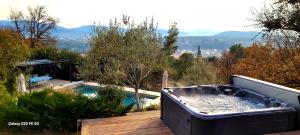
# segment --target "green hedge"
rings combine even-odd
[[[17,97],[18,100],[13,104],[0,104],[0,128],[3,127],[10,129],[25,131],[40,130],[47,129],[53,131],[75,131],[77,128],[77,119],[85,119],[116,116],[124,115],[130,110],[132,106],[127,106],[123,105],[122,101],[125,97],[123,91],[113,87],[107,87],[97,91],[100,96],[97,98],[89,98],[81,95],[73,94],[67,94],[56,92],[52,90],[48,89],[41,91],[24,94]],[[7,123],[10,122],[23,122],[39,122],[39,126],[8,126]]]

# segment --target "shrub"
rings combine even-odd
[[[15,105],[11,104],[12,105],[0,105],[0,129],[3,128],[9,128],[10,130],[23,131],[29,131],[34,129],[37,127],[31,126],[10,126],[9,127],[8,122],[32,122],[37,121],[37,114],[31,112],[23,108],[20,108]]]
[[[13,127],[12,129],[16,128],[21,131],[39,130],[46,129],[53,131],[75,131],[77,127],[77,119],[87,119],[94,118],[115,116],[124,115],[130,110],[132,106],[124,106],[122,102],[124,96],[123,92],[119,89],[112,87],[102,88],[98,90],[99,98],[90,98],[83,96],[79,94],[73,94],[57,92],[50,89],[46,89],[42,91],[37,91],[30,93],[19,95],[17,102],[13,105],[9,105],[7,104],[0,106],[0,121],[1,127],[5,127],[8,121],[26,121],[39,122],[39,126],[27,126]],[[7,127],[10,129],[12,127]]]
[[[96,89],[97,93],[99,96],[99,100],[105,103],[108,103],[104,106],[110,111],[107,112],[111,112],[107,115],[114,114],[110,116],[112,116],[117,114],[122,115],[123,115],[130,111],[134,104],[132,104],[128,106],[123,105],[123,100],[125,97],[125,93],[123,89],[118,87],[112,86],[107,86],[105,87],[100,87]]]
[[[156,110],[160,110],[160,105],[158,104],[152,104],[150,105],[145,108],[144,109],[144,110],[149,111]]]
[[[11,98],[12,99],[11,95],[9,94],[4,85],[2,81],[0,81],[0,105],[7,104],[11,103],[12,102]]]
[[[2,81],[8,91],[12,92],[16,90],[16,78],[18,74],[17,69],[17,63],[18,63],[26,59],[29,53],[29,50],[27,45],[26,44],[15,31],[10,29],[4,28],[0,28],[0,77],[0,81]]]
[[[77,93],[71,88],[61,88],[54,91],[56,91],[57,92],[67,94],[76,95]]]
[[[5,128],[3,127],[10,128],[16,130],[27,130],[33,127],[29,127],[19,126],[21,127],[15,126],[11,126],[9,127],[8,122],[17,122],[34,121],[34,119],[36,116],[37,115],[33,113],[28,111],[28,110],[17,107],[16,102],[17,102],[16,97],[12,95],[7,91],[2,82],[0,82],[0,128]]]
[[[205,61],[201,59],[196,59],[198,60],[194,60],[192,65],[188,68],[187,67],[186,73],[185,73],[180,81],[180,83],[182,83],[186,85],[192,85],[209,84],[213,84],[218,82],[218,79],[216,74],[217,72],[217,70],[212,64]]]

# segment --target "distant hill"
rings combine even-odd
[[[258,35],[258,32],[252,31],[230,31],[220,32],[204,29],[200,30],[186,31],[180,31],[178,42],[179,49],[183,50],[197,50],[198,46],[201,46],[201,49],[216,49],[223,50],[228,48],[232,45],[237,43],[241,43],[245,46],[249,46],[253,42],[260,41],[261,35]],[[61,26],[57,26],[55,30],[53,30],[53,35],[57,38],[58,42],[57,44],[59,48],[68,48],[74,50],[81,51],[79,52],[84,52],[88,50],[88,38],[87,38],[90,34],[92,29],[92,25],[84,25],[84,26],[73,28],[66,28]],[[13,26],[10,21],[4,20],[0,20],[0,27],[9,26]],[[160,33],[164,36],[167,35],[167,30],[158,28],[158,33]],[[200,35],[206,35],[204,36],[198,36]]]
[[[226,31],[210,36],[185,36],[179,37],[178,41],[179,49],[192,50],[197,50],[198,46],[199,46],[203,49],[217,49],[222,50],[227,49],[234,44],[236,44],[240,43],[245,46],[248,46],[252,44],[250,43],[262,41],[261,40],[261,34],[255,31],[244,31],[246,32],[240,31]]]
[[[79,40],[83,40],[90,34],[92,29],[92,25],[84,25],[84,26],[73,28],[66,28],[59,26],[58,25],[54,31],[53,29],[53,35],[57,37],[58,39],[62,39],[62,40],[64,39],[71,40],[69,39],[76,40],[74,39]]]
[[[0,27],[12,27],[14,25],[10,22],[12,21],[4,20],[0,20]]]
[[[258,32],[254,31],[226,31],[224,32],[223,32],[213,35],[215,37],[223,37],[234,38],[232,37],[237,38],[248,38],[250,37],[255,38],[256,36],[260,36]]]

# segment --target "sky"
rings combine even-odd
[[[160,28],[167,29],[172,22],[177,22],[180,30],[188,31],[205,30],[228,31],[236,30],[245,31],[258,30],[253,27],[248,25],[254,24],[250,19],[254,17],[251,12],[251,8],[255,8],[257,9],[261,8],[266,0],[0,0],[0,20],[8,19],[11,9],[27,12],[27,6],[46,5],[48,14],[59,19],[59,25],[69,28],[92,24],[95,22],[100,24],[107,25],[110,19],[116,18],[121,19],[124,14],[131,16],[137,22],[144,20],[146,18],[154,18]]]

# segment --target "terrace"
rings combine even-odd
[[[161,110],[157,111],[141,112],[129,113],[125,116],[94,119],[86,119],[82,121],[81,135],[98,135],[108,134],[112,135],[133,134],[159,135],[172,134],[196,134],[200,133],[209,134],[243,134],[251,134],[251,131],[258,130],[254,133],[261,133],[259,134],[269,133],[265,135],[295,135],[300,134],[299,128],[297,128],[297,117],[294,117],[296,114],[294,109],[286,105],[278,108],[274,112],[281,112],[279,113],[271,113],[276,106],[272,106],[271,109],[265,109],[264,112],[269,111],[268,113],[260,114],[257,112],[260,110],[251,110],[256,112],[250,115],[250,111],[246,111],[247,115],[235,113],[235,117],[230,117],[230,113],[226,114],[217,114],[213,115],[208,113],[202,114],[196,112],[190,113],[197,108],[191,109],[184,108],[187,105],[193,105],[189,103],[183,103],[182,100],[177,102],[174,100],[181,99],[180,97],[171,100],[171,97],[175,97],[178,94],[183,93],[187,95],[191,95],[197,91],[203,91],[202,94],[209,93],[213,94],[214,87],[206,85],[201,86],[177,88],[173,87],[173,88],[162,89],[161,94]],[[272,94],[277,93],[277,95],[286,95],[282,97],[276,95],[275,97],[280,98],[284,101],[294,105],[298,108],[298,104],[299,92],[289,88],[243,76],[233,76],[232,79],[231,85],[218,86],[219,93],[224,90],[239,92],[238,88],[232,86],[243,86],[243,88],[254,88],[258,86],[263,89],[267,89],[270,91],[264,94],[269,96],[270,102],[266,101],[266,97],[263,103],[275,103],[275,100],[271,100]],[[248,100],[252,99],[258,102],[261,95],[255,95],[255,93],[251,92],[247,94],[244,90],[240,92],[244,92],[243,96],[247,95]],[[202,125],[210,123],[211,125],[204,126]],[[269,126],[276,127],[275,129],[270,128]],[[287,112],[288,109],[292,112]],[[244,130],[239,130],[240,127]],[[270,116],[274,114],[275,117]],[[284,98],[288,96],[288,99]],[[280,105],[279,100],[277,101]],[[283,116],[286,114],[287,117]]]
[[[83,120],[82,124],[81,135],[103,135],[107,134],[112,135],[126,135],[130,134],[139,135],[173,135],[172,131],[166,126],[160,118],[160,111],[149,111],[147,112],[140,112],[128,113],[127,116],[113,117],[108,118],[90,119]],[[300,131],[290,131],[292,132],[279,133],[265,134],[268,135],[299,135]]]
[[[92,119],[83,120],[82,124],[81,135],[102,135],[106,134],[113,135],[120,135],[133,134],[137,135],[141,134],[146,135],[171,135],[173,134],[169,128],[161,121],[160,116],[160,111],[151,111],[147,112],[142,112],[128,113],[127,116],[115,117],[108,118]]]

